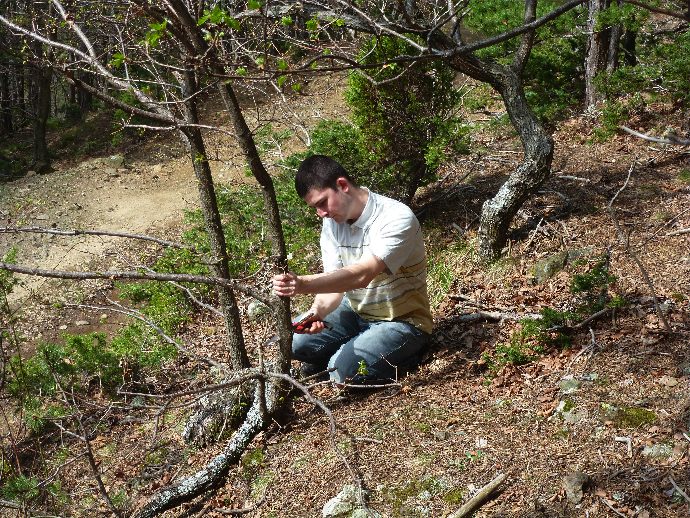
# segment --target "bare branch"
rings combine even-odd
[[[126,233],[117,231],[99,230],[60,229],[56,228],[46,228],[33,226],[31,227],[6,227],[0,227],[0,234],[5,233],[40,233],[65,236],[78,236],[83,235],[102,236],[117,237],[147,241],[156,243],[164,246],[182,249],[191,249],[188,246],[178,243],[146,235]]]
[[[635,131],[628,127],[621,125],[620,128],[626,132],[632,135],[645,140],[658,143],[673,145],[687,146],[690,145],[690,139],[683,139],[675,135],[669,135],[665,137],[657,137]]]
[[[690,18],[686,15],[679,12],[666,9],[638,0],[623,0],[627,3],[640,7],[649,11],[670,16],[676,18],[688,21],[690,21]]]
[[[149,273],[130,271],[107,271],[101,272],[81,271],[48,270],[22,266],[9,263],[0,262],[0,270],[4,270],[22,274],[53,278],[81,280],[102,279],[114,280],[118,279],[186,282],[200,284],[233,288],[258,300],[270,307],[272,303],[271,299],[263,293],[257,290],[234,280],[208,276],[187,274]]]
[[[656,313],[666,332],[671,334],[672,330],[664,314],[661,309],[652,280],[643,264],[633,249],[630,245],[629,240],[622,228],[617,218],[613,205],[616,199],[627,186],[634,170],[635,162],[633,162],[630,167],[625,181],[623,185],[615,194],[610,201],[607,207],[610,216],[613,222],[617,232],[619,240],[624,247],[625,251],[637,266],[645,282],[650,290]]]

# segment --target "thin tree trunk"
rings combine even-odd
[[[207,156],[204,142],[199,128],[189,127],[182,132],[188,144],[198,185],[201,206],[213,256],[212,261],[212,266],[215,276],[225,279],[230,279],[229,262],[226,243],[218,207],[214,184]],[[244,342],[239,312],[235,295],[232,289],[225,287],[218,287],[219,301],[226,320],[227,340],[231,367],[236,370],[250,367]],[[187,122],[193,125],[199,124],[196,103],[196,94],[198,90],[194,71],[185,71],[184,76],[185,118]]]
[[[627,66],[637,66],[636,45],[637,31],[626,30],[623,35],[622,42],[622,49],[624,56],[624,64]]]
[[[606,72],[609,74],[618,69],[621,40],[624,28],[621,24],[611,26],[610,31],[607,54]],[[618,6],[622,6],[622,0],[614,0]]]
[[[48,66],[36,65],[34,69],[33,84],[34,82],[34,109],[33,132],[33,163],[32,167],[36,172],[41,173],[49,172],[51,168],[49,152],[46,139],[47,129],[47,121],[50,114],[51,90],[52,68]]]
[[[595,83],[595,78],[598,74],[606,69],[610,37],[611,32],[609,28],[602,30],[597,30],[597,22],[599,14],[609,6],[610,0],[588,0],[588,35],[589,33],[585,63],[585,110],[594,107],[598,102],[602,100],[602,95],[598,90]]]
[[[10,90],[9,77],[9,73],[1,73],[0,78],[0,134],[4,134],[8,135],[13,133],[14,130],[12,116],[12,102]]]

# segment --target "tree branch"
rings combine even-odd
[[[52,278],[81,280],[102,279],[114,280],[118,279],[186,282],[200,284],[233,288],[258,300],[270,307],[273,301],[262,292],[233,280],[201,275],[161,273],[146,273],[134,271],[107,271],[101,272],[81,271],[48,270],[37,268],[27,267],[4,262],[0,262],[0,269],[15,273]]]

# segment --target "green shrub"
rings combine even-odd
[[[351,73],[345,98],[352,110],[353,121],[361,133],[361,141],[376,166],[367,183],[374,188],[408,201],[412,198],[417,188],[434,180],[438,167],[448,152],[462,150],[468,130],[455,113],[461,96],[452,83],[456,72],[440,60],[420,62],[410,66],[391,62],[367,71],[378,84],[374,85],[359,72]],[[389,61],[396,56],[414,54],[413,46],[399,39],[380,37],[366,43],[360,53],[360,62],[366,66]]]

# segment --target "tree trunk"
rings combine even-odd
[[[187,127],[182,132],[189,146],[194,170],[197,180],[201,205],[212,254],[212,269],[215,276],[225,279],[231,279],[227,249],[223,228],[218,208],[214,184],[201,132],[198,127]],[[219,287],[217,291],[221,307],[225,316],[230,363],[233,369],[238,370],[250,367],[244,342],[238,306],[233,290],[227,287]],[[184,87],[183,91],[185,99],[185,120],[192,125],[199,125],[196,102],[196,95],[198,91],[195,74],[191,71],[185,71],[183,81]]]
[[[550,175],[553,152],[553,139],[540,122],[527,103],[520,73],[522,63],[529,56],[529,48],[521,51],[522,55],[514,67],[505,66],[492,61],[484,61],[472,55],[458,55],[448,62],[456,70],[478,80],[489,84],[500,93],[513,126],[520,136],[524,152],[523,161],[500,188],[496,195],[483,204],[479,228],[479,256],[488,263],[499,258],[507,240],[508,230],[514,216],[527,199],[537,190]],[[452,41],[447,36],[442,41],[437,34],[433,39],[433,43],[444,49],[451,48]]]
[[[636,31],[626,30],[623,35],[622,42],[622,49],[624,56],[624,62],[626,66],[637,66],[636,47],[636,41],[637,33]]]
[[[620,24],[616,24],[611,27],[608,45],[607,54],[606,72],[610,74],[618,69],[619,63],[620,46],[624,27]],[[618,6],[622,6],[622,0],[614,0]]]
[[[33,81],[34,86],[33,109],[33,161],[32,168],[39,173],[45,173],[51,170],[49,153],[46,139],[47,127],[47,121],[50,114],[51,91],[52,69],[50,66],[37,64],[34,68]]]
[[[14,130],[12,116],[12,103],[9,80],[9,73],[2,73],[0,76],[0,134],[5,134],[7,135],[12,134]]]
[[[82,117],[83,119],[87,113],[91,111],[93,106],[93,98],[92,94],[88,91],[83,89],[77,89],[77,103],[79,106]],[[80,72],[79,74],[81,81],[87,84],[92,85],[92,77],[90,73],[86,72]]]
[[[501,93],[509,116],[522,141],[524,153],[523,161],[500,188],[496,195],[483,204],[479,228],[479,254],[485,261],[493,261],[499,257],[506,242],[509,227],[515,215],[529,197],[534,194],[550,175],[553,155],[553,138],[543,127],[527,104],[521,79],[512,69],[496,66],[494,72],[494,87]]]
[[[585,110],[589,109],[595,106],[598,102],[602,100],[602,95],[598,90],[594,82],[595,77],[606,69],[608,59],[609,44],[611,31],[609,27],[602,30],[597,30],[597,22],[599,14],[609,6],[610,0],[588,0],[588,41],[585,62]]]

